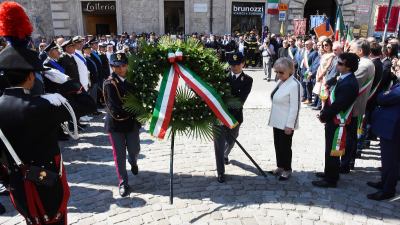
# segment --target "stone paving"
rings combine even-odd
[[[367,200],[366,195],[375,191],[367,186],[365,182],[379,179],[379,147],[376,142],[367,150],[362,159],[356,161],[356,170],[350,174],[342,176],[337,189],[319,189],[311,185],[315,172],[323,170],[324,140],[323,127],[315,117],[316,112],[303,106],[300,115],[300,129],[295,132],[293,146],[293,175],[289,181],[278,181],[274,176],[262,177],[238,147],[233,148],[231,155],[231,165],[226,167],[227,182],[223,184],[217,183],[215,175],[215,157],[212,143],[204,141],[194,140],[180,136],[176,138],[174,177],[175,196],[173,205],[169,205],[169,168],[170,142],[156,140],[150,137],[145,127],[141,135],[141,152],[138,164],[140,169],[139,175],[135,176],[129,173],[130,183],[133,190],[129,197],[121,198],[118,193],[118,183],[111,149],[107,135],[103,131],[103,116],[96,118],[82,135],[80,141],[71,141],[61,144],[71,189],[71,196],[68,206],[68,224],[240,224],[246,225],[283,224],[302,224],[306,225],[339,224],[353,225],[362,224],[400,224],[400,196],[388,201],[378,202]],[[254,86],[245,110],[245,121],[242,125],[238,139],[265,171],[273,169],[276,165],[271,128],[267,126],[270,102],[268,97],[274,86],[274,82],[268,83],[262,79],[264,74],[260,71],[247,71],[254,79]],[[8,212],[0,217],[0,224],[23,224],[23,218],[16,213],[7,197],[0,197],[0,201],[6,206]]]

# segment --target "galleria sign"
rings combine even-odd
[[[84,1],[86,2],[82,2],[82,11],[85,13],[101,13],[105,14],[110,13],[115,13],[116,9],[115,1]]]
[[[232,15],[245,16],[259,16],[263,15],[264,11],[264,6],[259,4],[255,5],[246,4],[240,3],[233,3],[232,6]]]

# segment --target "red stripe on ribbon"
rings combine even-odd
[[[190,87],[195,90],[195,91],[208,105],[217,117],[219,119],[228,127],[232,127],[231,126],[227,120],[225,119],[206,94],[201,90],[188,78],[184,75],[177,64],[174,64],[174,68],[181,76]]]
[[[169,125],[172,115],[173,108],[175,100],[176,92],[178,84],[179,78],[178,74],[175,66],[178,64],[174,63],[173,65],[175,70],[174,73],[173,82],[171,88],[170,95],[168,101],[165,117],[165,118],[160,129],[160,132],[158,136],[159,138],[163,139],[165,135]]]

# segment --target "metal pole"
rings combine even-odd
[[[230,134],[229,134],[235,141],[235,142],[239,147],[245,154],[250,160],[259,171],[264,177],[267,177],[266,173],[261,169],[261,168],[250,155],[244,148],[239,141]]]
[[[210,0],[210,26],[209,24],[210,30],[210,35],[213,31],[213,24],[212,26],[213,22],[213,0]]]
[[[385,41],[387,32],[390,16],[393,3],[393,0],[390,0],[389,3],[387,12],[385,20],[385,26],[383,35],[382,40],[383,44]]]
[[[171,146],[170,163],[170,203],[172,206],[173,202],[173,166],[174,150],[174,146],[175,132],[172,128]]]

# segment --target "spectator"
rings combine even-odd
[[[279,58],[274,65],[274,69],[276,74],[280,80],[271,95],[272,102],[270,118],[269,119],[269,126],[273,127],[274,141],[277,165],[276,169],[269,173],[279,176],[279,180],[287,180],[291,176],[292,170],[292,139],[294,130],[298,128],[298,120],[300,108],[300,98],[302,90],[300,82],[294,76],[295,71],[293,61],[287,58]]]

